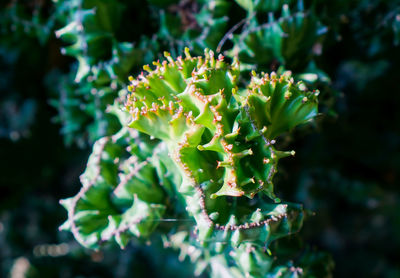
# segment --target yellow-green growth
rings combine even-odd
[[[239,64],[237,60],[231,65],[226,63],[221,55],[217,59],[212,51],[205,51],[205,57],[192,57],[188,55],[184,58],[179,57],[175,62],[166,52],[167,61],[154,63],[156,67],[152,70],[147,66],[148,75],[142,74],[131,82],[130,88],[132,92],[126,103],[126,108],[132,116],[131,127],[166,142],[172,158],[181,170],[184,181],[181,190],[186,191],[200,186],[204,183],[212,182],[219,189],[212,193],[213,198],[224,195],[238,197],[244,195],[251,198],[260,191],[274,199],[272,179],[276,170],[278,159],[294,153],[277,151],[273,145],[277,136],[313,118],[317,113],[317,92],[307,92],[301,83],[295,83],[289,71],[279,77],[275,73],[259,75],[254,74],[247,88],[238,88]]]

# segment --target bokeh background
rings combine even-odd
[[[125,85],[127,76],[140,71],[140,65],[157,58],[165,49],[176,55],[186,44],[197,50],[209,45],[217,46],[225,33],[247,15],[246,1],[231,1],[220,14],[202,9],[205,1],[117,1],[83,0],[79,1],[5,0],[0,3],[0,277],[192,277],[193,265],[187,260],[180,262],[176,251],[165,249],[155,240],[151,246],[133,242],[123,251],[113,244],[100,251],[84,250],[68,232],[61,232],[57,229],[66,219],[66,212],[59,204],[59,200],[75,195],[80,187],[79,176],[84,170],[94,140],[118,130],[120,124],[104,111]],[[296,149],[296,158],[284,160],[276,179],[277,195],[302,204],[315,215],[308,218],[299,234],[284,240],[281,244],[304,245],[330,253],[335,263],[333,277],[400,277],[398,254],[400,247],[400,109],[400,2],[395,0],[321,1],[299,1],[325,26],[323,37],[313,44],[313,62],[329,81],[318,84],[325,97],[317,123],[309,131],[300,130],[280,145]],[[84,19],[84,12],[94,8],[100,15],[87,26],[85,41],[80,41],[79,29],[74,33],[62,28]],[[278,5],[269,9],[279,17],[282,5],[298,7],[298,1],[270,1]],[[267,70],[276,70],[280,61],[268,62]],[[261,22],[268,12],[255,9]],[[223,49],[229,49],[235,43],[228,39]],[[104,96],[97,97],[95,92],[105,90]],[[84,78],[88,72],[97,79]],[[71,48],[71,41],[82,43]],[[225,1],[211,1],[218,5]],[[241,33],[238,27],[233,33]]]

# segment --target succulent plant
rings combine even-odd
[[[321,39],[322,34],[326,33],[326,28],[321,24],[315,14],[308,10],[305,10],[301,0],[299,4],[294,14],[290,12],[288,4],[282,5],[280,18],[275,19],[274,14],[270,12],[267,23],[259,22],[258,18],[249,12],[247,25],[242,32],[233,38],[234,46],[229,52],[231,56],[238,55],[240,60],[251,65],[255,65],[259,68],[264,69],[268,69],[281,63],[285,68],[297,72],[301,72],[313,58],[313,48]]]
[[[105,1],[73,0],[75,1],[61,1],[59,9],[69,7],[69,12],[65,19],[64,27],[56,31],[56,36],[66,43],[67,45],[61,49],[62,53],[76,58],[77,64],[72,66],[69,75],[62,76],[55,74],[50,87],[55,93],[56,98],[51,102],[59,111],[59,116],[55,119],[63,125],[62,131],[65,135],[68,145],[74,141],[83,147],[88,142],[93,142],[103,136],[111,135],[119,130],[121,126],[117,118],[113,115],[107,112],[107,107],[111,105],[125,86],[125,81],[129,73],[135,67],[153,59],[153,51],[149,51],[157,45],[145,38],[136,45],[132,42],[120,41],[117,35],[123,13],[124,4],[117,0]]]
[[[222,55],[215,59],[213,51],[206,52],[206,58],[192,58],[187,51],[185,59],[179,58],[175,61],[166,53],[169,62],[155,63],[157,67],[154,71],[145,66],[149,73],[146,77],[141,75],[138,80],[132,80],[132,85],[128,88],[133,92],[128,100],[127,107],[133,118],[131,127],[167,142],[176,162],[184,169],[204,169],[196,172],[185,172],[191,180],[184,181],[183,188],[188,184],[214,181],[210,186],[222,179],[219,190],[212,196],[244,196],[253,197],[257,192],[262,191],[273,198],[272,179],[278,160],[293,153],[276,151],[273,144],[277,136],[313,118],[317,113],[317,92],[308,92],[303,83],[295,83],[288,72],[278,78],[275,73],[258,76],[254,73],[251,82],[246,90],[238,89],[239,66],[236,62],[231,66],[224,62]]]
[[[247,87],[239,87],[239,62],[227,63],[222,55],[216,58],[213,51],[205,50],[205,57],[193,57],[186,48],[185,58],[179,57],[175,60],[166,52],[164,62],[154,62],[154,70],[147,65],[143,67],[149,73],[139,75],[137,79],[130,77],[129,94],[126,103],[126,112],[115,110],[122,122],[127,122],[127,112],[132,117],[128,127],[112,136],[103,138],[96,142],[86,170],[81,179],[83,186],[78,195],[62,202],[68,211],[68,220],[62,228],[71,230],[81,244],[95,248],[105,241],[114,240],[124,247],[131,237],[147,238],[166,217],[193,217],[195,226],[179,225],[174,229],[182,230],[184,241],[200,250],[199,257],[209,256],[229,261],[234,260],[239,272],[254,276],[270,271],[267,249],[271,241],[298,231],[302,224],[304,212],[301,205],[281,201],[275,196],[272,179],[276,172],[279,159],[292,155],[295,151],[283,152],[273,147],[278,136],[310,120],[317,114],[317,101],[318,91],[310,92],[302,82],[295,82],[288,71],[279,77],[276,73],[257,75],[254,71]],[[159,231],[169,232],[161,224]],[[212,263],[204,265],[213,268]]]
[[[96,142],[93,148],[93,153],[89,159],[86,171],[81,177],[83,187],[76,197],[62,201],[69,211],[69,220],[62,226],[71,230],[78,241],[86,247],[96,247],[100,243],[111,238],[115,239],[121,246],[125,246],[127,236],[145,236],[153,230],[158,223],[153,220],[161,218],[165,210],[164,199],[165,194],[157,179],[156,169],[148,160],[154,148],[150,144],[136,143],[140,139],[138,133],[132,130],[123,129],[118,133],[109,137],[104,137]]]

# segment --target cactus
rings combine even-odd
[[[256,65],[262,69],[268,68],[272,65],[278,63],[284,65],[285,68],[300,72],[308,65],[313,55],[313,46],[320,40],[322,35],[326,32],[326,28],[319,22],[317,17],[312,12],[304,10],[303,3],[300,1],[296,12],[291,13],[287,4],[283,5],[280,18],[276,20],[273,13],[269,14],[268,22],[264,23],[259,23],[256,17],[249,12],[249,22],[246,28],[239,34],[234,37],[234,46],[230,52],[231,57],[237,55],[242,61],[251,65]]]
[[[154,70],[147,65],[143,67],[148,73],[139,75],[137,79],[130,77],[129,94],[126,103],[126,112],[121,111],[115,106],[113,110],[124,123],[130,114],[129,128],[124,128],[115,135],[102,138],[96,142],[86,170],[81,179],[83,187],[76,196],[62,202],[68,211],[68,220],[62,228],[70,230],[80,243],[88,247],[97,248],[105,241],[115,241],[124,248],[131,237],[148,238],[154,231],[167,232],[163,219],[193,217],[195,226],[179,225],[176,229],[183,231],[164,241],[171,247],[181,241],[197,254],[195,260],[200,270],[210,266],[211,271],[217,271],[217,265],[224,265],[225,271],[234,275],[245,275],[255,277],[271,272],[273,258],[266,251],[272,241],[299,231],[303,221],[304,213],[301,205],[287,202],[281,202],[275,195],[272,181],[280,158],[294,155],[294,151],[279,151],[274,146],[277,138],[297,126],[313,119],[317,112],[317,101],[318,91],[310,92],[302,82],[295,83],[289,71],[280,76],[275,73],[257,75],[254,71],[247,87],[239,86],[239,62],[227,63],[222,55],[216,58],[213,51],[205,50],[205,57],[193,57],[186,48],[185,58],[179,57],[175,60],[166,52],[164,62],[154,61]],[[227,264],[232,260],[236,262],[233,268]]]
[[[317,105],[316,98],[319,92],[307,92],[305,86],[300,83],[295,84],[289,72],[279,77],[274,73],[260,77],[254,74],[247,90],[238,90],[239,65],[235,63],[231,66],[225,63],[222,56],[215,58],[214,52],[206,52],[206,58],[192,58],[187,51],[185,59],[179,58],[175,61],[166,53],[169,63],[155,63],[157,67],[154,71],[147,66],[143,67],[150,72],[145,78],[142,74],[138,80],[133,80],[129,89],[134,92],[128,100],[127,108],[133,116],[131,127],[167,142],[176,162],[181,165],[183,175],[186,168],[203,169],[196,172],[186,173],[197,185],[205,182],[223,180],[222,186],[213,196],[225,195],[238,197],[244,195],[252,198],[259,190],[264,192],[273,199],[272,179],[279,159],[293,153],[291,152],[279,152],[272,146],[277,136],[310,119],[317,114]],[[243,167],[250,169],[244,171]]]
[[[93,148],[93,153],[89,159],[86,171],[81,177],[83,187],[76,197],[62,201],[63,205],[68,208],[70,217],[63,227],[71,230],[78,241],[86,247],[95,247],[99,242],[106,241],[112,237],[122,246],[126,246],[126,238],[133,235],[138,236],[145,236],[155,228],[157,223],[152,221],[161,218],[165,210],[163,203],[165,193],[158,183],[156,176],[156,170],[148,160],[154,149],[150,144],[137,144],[136,141],[141,140],[138,133],[131,130],[123,129],[118,133],[109,137],[104,137],[96,142]]]
[[[130,72],[134,67],[154,58],[150,50],[157,45],[145,38],[136,46],[131,42],[122,42],[117,39],[117,32],[122,18],[124,5],[118,1],[101,1],[76,0],[72,1],[61,1],[59,9],[67,7],[70,11],[65,20],[66,25],[55,32],[56,36],[68,44],[60,50],[65,55],[73,56],[77,60],[77,64],[71,67],[70,75],[62,76],[55,75],[49,87],[55,89],[55,96],[59,97],[51,102],[59,111],[59,117],[55,119],[63,125],[62,131],[65,135],[68,145],[74,141],[83,146],[89,142],[93,142],[103,136],[113,134],[122,127],[115,116],[107,112],[107,107],[113,104],[119,93],[124,87],[124,82]]]

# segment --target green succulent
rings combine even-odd
[[[157,219],[161,219],[165,210],[164,200],[165,196],[164,190],[159,184],[156,168],[150,163],[149,158],[154,150],[154,145],[144,143],[145,137],[132,130],[125,129],[112,136],[101,138],[94,144],[93,151],[89,159],[86,170],[81,177],[82,189],[75,197],[61,201],[68,211],[69,219],[61,228],[70,230],[82,245],[93,248],[98,247],[100,243],[114,239],[123,247],[127,245],[127,241],[131,236],[143,237],[148,236],[157,225]]]
[[[154,58],[152,49],[158,46],[146,38],[136,45],[130,42],[122,42],[118,40],[116,35],[122,16],[123,4],[115,0],[111,1],[93,0],[76,0],[72,1],[63,1],[59,5],[63,7],[69,7],[70,13],[65,20],[67,24],[56,32],[56,36],[69,45],[61,49],[62,53],[76,58],[77,64],[71,67],[70,74],[65,76],[54,75],[50,86],[58,99],[53,99],[52,104],[59,109],[59,117],[55,119],[63,125],[62,131],[68,144],[75,141],[80,146],[84,146],[89,142],[93,142],[103,136],[110,135],[118,131],[121,127],[118,118],[108,112],[107,107],[111,106],[125,86],[125,81],[129,73],[134,67]]]
[[[173,157],[182,170],[182,175],[187,177],[182,186],[182,190],[195,184],[209,183],[208,187],[218,188],[212,196],[242,196],[253,197],[258,192],[265,192],[269,197],[273,197],[272,179],[279,159],[295,153],[277,151],[273,145],[277,136],[313,118],[317,113],[317,92],[308,92],[304,84],[295,82],[288,72],[279,77],[274,73],[258,76],[254,73],[248,88],[242,89],[238,88],[239,66],[236,60],[232,65],[225,63],[221,54],[217,59],[212,51],[206,51],[206,58],[198,57],[192,58],[187,50],[185,59],[179,57],[175,62],[167,52],[166,56],[169,62],[155,63],[157,69],[151,70],[149,66],[143,67],[150,72],[147,76],[142,75],[136,80],[132,80],[132,85],[128,88],[133,92],[128,99],[127,108],[133,118],[129,126],[166,142]],[[185,169],[197,169],[189,172]]]
[[[297,72],[301,72],[313,58],[313,48],[315,44],[321,40],[322,35],[326,32],[326,28],[320,23],[318,19],[312,11],[305,11],[302,5],[296,12],[291,13],[287,4],[282,6],[281,15],[277,20],[271,12],[266,23],[261,23],[254,15],[250,15],[247,27],[239,34],[234,36],[233,40],[234,46],[229,52],[229,56],[238,56],[240,60],[251,65],[255,65],[259,68],[264,69],[268,69],[276,63],[281,64],[287,69]]]
[[[123,123],[127,121],[126,113],[130,114],[129,128],[124,128],[115,135],[103,138],[96,142],[86,170],[81,179],[83,186],[78,195],[62,202],[68,211],[68,220],[62,228],[71,230],[79,242],[88,247],[97,248],[102,242],[114,240],[124,248],[131,237],[146,238],[156,231],[168,233],[176,229],[183,231],[181,238],[186,245],[199,250],[197,265],[216,269],[212,262],[204,263],[209,258],[219,263],[225,260],[236,261],[234,269],[226,265],[226,271],[241,273],[254,277],[270,271],[270,257],[266,250],[272,241],[296,232],[302,225],[304,213],[301,205],[280,201],[274,194],[272,178],[276,172],[279,159],[295,153],[276,150],[274,144],[279,136],[299,125],[310,121],[317,113],[317,91],[310,93],[302,82],[295,83],[289,72],[279,76],[275,73],[258,75],[253,73],[248,87],[239,87],[239,61],[227,64],[222,56],[214,57],[213,51],[205,50],[205,57],[192,57],[187,48],[183,58],[172,59],[169,53],[165,53],[166,61],[154,63],[155,69],[145,66],[148,75],[141,74],[137,79],[131,77],[128,89],[132,92],[126,100],[126,112],[118,110],[116,105],[113,110]],[[171,230],[161,223],[170,217],[193,217],[193,225],[179,225]],[[172,246],[177,239],[173,236],[167,243]]]

